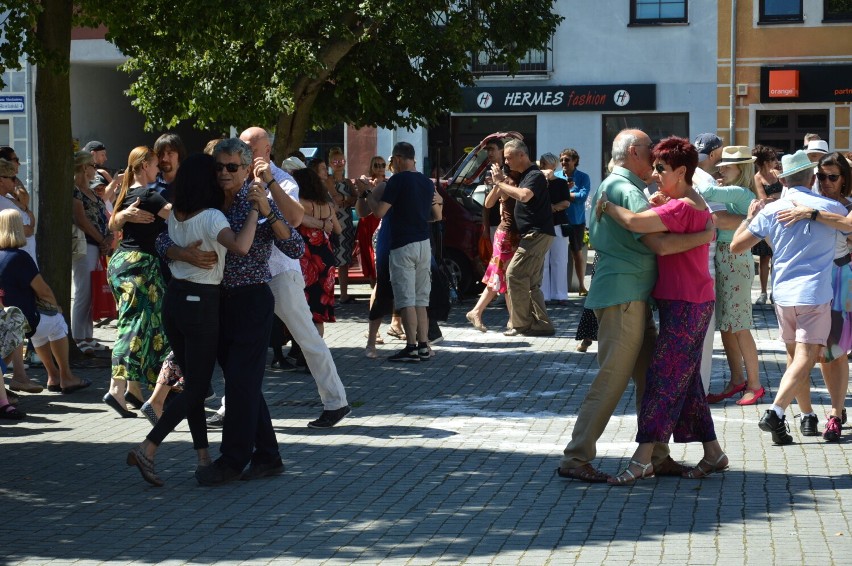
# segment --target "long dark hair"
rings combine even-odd
[[[300,198],[316,202],[323,203],[331,202],[331,198],[325,185],[322,181],[317,173],[311,168],[293,170],[292,175],[298,184]]]
[[[839,170],[843,184],[840,190],[841,196],[848,197],[852,191],[852,169],[843,155],[838,152],[833,152],[827,154],[820,159],[818,163],[819,167],[828,166],[836,166]]]
[[[218,182],[216,171],[216,159],[210,155],[195,152],[182,162],[177,172],[174,183],[174,210],[186,215],[208,208],[221,209],[224,202],[225,195]]]

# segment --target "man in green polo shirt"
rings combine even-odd
[[[613,219],[605,215],[599,221],[593,216],[590,220],[590,237],[598,258],[595,274],[585,305],[594,311],[599,324],[598,337],[598,361],[600,368],[580,409],[570,442],[565,449],[558,474],[562,477],[597,483],[605,482],[608,476],[590,465],[596,455],[596,445],[625,390],[630,379],[635,382],[637,414],[640,407],[645,385],[645,377],[654,348],[657,334],[648,299],[657,279],[656,255],[679,253],[711,241],[715,231],[712,227],[696,234],[635,234],[624,229]],[[593,211],[602,192],[606,192],[609,201],[637,212],[645,211],[650,205],[644,194],[645,183],[641,180],[650,176],[652,167],[651,150],[652,142],[648,135],[639,130],[624,130],[617,135],[613,143],[612,156],[614,165],[611,175],[605,179],[594,196],[592,206]],[[655,475],[680,475],[684,468],[670,458],[668,444],[655,445],[652,461]]]

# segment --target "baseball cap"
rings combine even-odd
[[[89,142],[83,147],[83,151],[88,151],[88,152],[105,150],[106,148],[102,142],[93,140]]]
[[[710,133],[703,133],[698,136],[693,144],[698,152],[699,162],[707,160],[712,151],[723,146],[722,140],[714,134]]]

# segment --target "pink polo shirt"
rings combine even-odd
[[[709,273],[708,262],[709,244],[705,244],[685,252],[657,257],[658,269],[658,278],[652,296],[658,299],[676,300],[697,303],[702,303],[715,300],[714,282]],[[658,214],[670,233],[693,233],[703,231],[710,217],[710,210],[697,210],[682,200],[672,199],[663,205],[650,209]]]

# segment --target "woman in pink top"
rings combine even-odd
[[[651,461],[654,443],[667,443],[673,434],[675,442],[703,442],[704,456],[698,465],[682,474],[688,479],[698,479],[727,468],[728,460],[716,438],[714,426],[700,377],[700,366],[703,342],[715,304],[714,283],[708,268],[708,244],[681,253],[658,257],[658,279],[652,294],[659,308],[660,327],[653,358],[646,379],[646,389],[643,396],[638,421],[637,448],[628,466],[622,474],[609,480],[612,485],[624,485],[655,476]],[[630,231],[637,233],[671,232],[676,233],[691,233],[703,231],[712,217],[704,200],[692,187],[692,177],[698,162],[697,152],[687,139],[670,137],[653,147],[654,177],[661,191],[652,198],[652,209],[637,214],[608,202],[604,193],[597,204],[597,216],[609,215]]]

